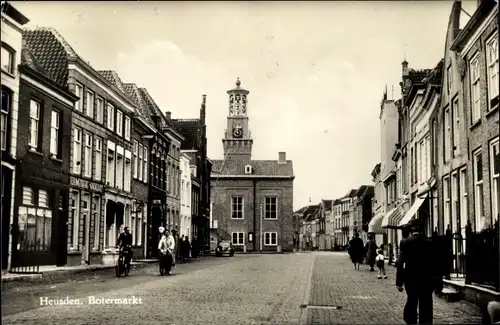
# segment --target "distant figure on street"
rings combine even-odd
[[[417,317],[419,324],[432,324],[433,320],[433,300],[432,296],[433,292],[440,292],[443,287],[442,268],[433,242],[421,234],[422,226],[418,219],[413,219],[408,226],[411,233],[409,237],[402,240],[400,244],[400,254],[397,262],[396,283],[398,291],[402,292],[404,287],[407,294],[407,300],[404,310],[403,319],[408,324],[417,324]]]
[[[195,236],[192,241],[191,244],[191,255],[193,258],[197,258],[198,257],[199,249],[199,244],[196,236]]]
[[[375,263],[375,259],[377,254],[377,245],[376,243],[373,235],[370,235],[367,242],[365,246],[366,256],[366,261],[367,263],[370,267],[370,271],[373,272],[374,270]]]
[[[184,260],[185,258],[185,236],[183,235],[181,235],[178,245],[178,249],[179,253],[178,255],[181,260]]]
[[[490,318],[491,324],[500,324],[500,302],[496,301],[491,301],[487,306],[487,310]]]
[[[189,260],[191,251],[191,244],[188,236],[187,235],[184,239],[184,258],[187,260]]]
[[[394,257],[393,244],[391,243],[388,244],[388,248],[389,252],[388,253],[389,257],[388,261],[388,265],[391,265],[394,261]]]
[[[355,236],[350,240],[348,248],[348,254],[349,254],[355,270],[359,270],[359,266],[363,261],[364,256],[365,254],[364,249],[363,242],[361,238],[359,238],[359,234],[357,232],[353,235]]]
[[[381,249],[378,250],[378,254],[376,257],[376,265],[378,269],[378,279],[382,279],[382,274],[384,279],[388,279],[387,278],[385,270],[385,257],[383,254],[383,250]]]
[[[164,232],[165,236],[165,240],[166,246],[168,250],[172,255],[172,266],[174,267],[176,263],[176,257],[175,253],[176,245],[174,237],[173,237],[169,231],[170,230],[167,230]]]

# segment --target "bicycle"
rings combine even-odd
[[[164,253],[160,251],[159,268],[160,274],[162,277],[165,273],[169,275],[171,271],[173,259],[172,260],[172,255],[173,254],[168,251]]]
[[[127,251],[131,248],[129,246],[125,246],[127,247],[120,249],[119,255],[115,269],[115,270],[117,277],[121,277],[123,275],[127,277],[130,271],[130,262],[126,264],[125,265],[125,260],[126,256],[124,254],[126,250],[128,254],[129,252]]]

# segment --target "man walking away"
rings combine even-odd
[[[367,255],[366,257],[366,261],[367,263],[370,267],[370,271],[373,272],[374,270],[375,263],[375,259],[377,255],[377,245],[374,238],[373,234],[371,234],[368,238],[368,240],[365,246],[365,250]]]
[[[419,324],[433,324],[433,291],[439,292],[442,290],[443,282],[441,269],[436,251],[432,241],[421,234],[422,225],[419,220],[413,219],[408,226],[411,233],[409,237],[402,240],[400,244],[400,254],[397,262],[396,283],[398,291],[403,292],[403,286],[407,294],[407,300],[404,310],[403,320],[408,324],[417,324],[417,317]],[[418,317],[417,314],[417,306],[418,308]]]
[[[188,236],[186,236],[185,239],[185,250],[184,252],[186,260],[190,261],[189,260],[191,255],[191,244]]]

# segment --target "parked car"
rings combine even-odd
[[[221,256],[226,255],[230,256],[234,256],[234,248],[230,241],[220,241],[218,245],[216,251],[216,256],[220,257]]]

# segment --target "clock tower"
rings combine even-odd
[[[249,119],[247,115],[248,101],[248,97],[249,91],[242,88],[238,77],[236,83],[236,88],[227,91],[229,98],[229,113],[227,117],[227,128],[223,139],[222,140],[225,159],[234,160],[238,160],[244,162],[249,162],[251,159],[251,154],[253,142],[249,129]]]

